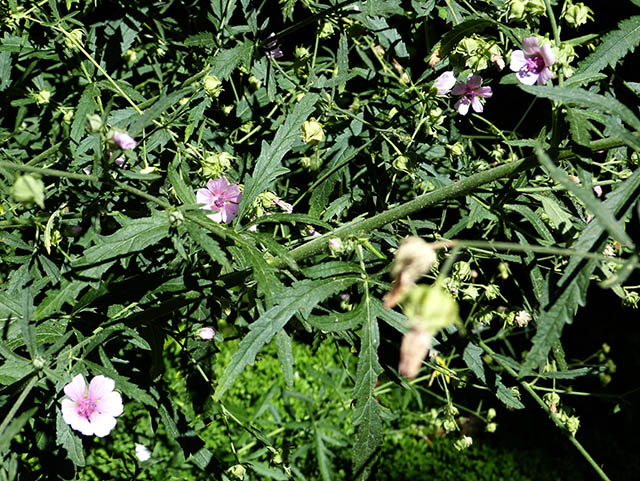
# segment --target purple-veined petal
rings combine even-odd
[[[483,105],[480,99],[476,96],[474,96],[471,101],[471,103],[473,110],[477,113],[482,113],[483,111]]]
[[[206,207],[203,208],[210,208],[211,204],[215,201],[215,196],[207,189],[199,189],[196,194],[196,202],[199,204],[204,204]]]
[[[510,69],[515,72],[519,72],[527,63],[527,58],[525,54],[522,50],[517,50],[511,53]]]
[[[64,391],[67,397],[74,401],[78,402],[84,399],[86,394],[86,384],[83,375],[79,374],[74,377],[70,383],[64,386]]]
[[[546,66],[550,66],[554,64],[555,62],[555,57],[553,53],[552,48],[550,44],[546,44],[542,46],[540,54],[542,57],[544,61]]]
[[[537,79],[537,83],[540,85],[544,85],[553,78],[553,74],[549,69],[545,67],[540,73]]]
[[[455,86],[452,91],[452,95],[464,95],[468,92],[467,87],[465,83],[460,82],[455,85]]]
[[[475,89],[474,93],[477,96],[485,98],[490,98],[492,95],[492,91],[491,87],[487,86]]]
[[[469,90],[475,90],[481,86],[482,84],[482,77],[478,75],[472,74],[474,75],[469,75],[466,83]]]
[[[522,84],[527,85],[534,85],[538,79],[539,76],[540,75],[532,72],[518,72],[516,75],[518,79]]]
[[[216,195],[221,195],[229,185],[226,178],[222,177],[223,178],[219,178],[211,180],[207,183],[207,189],[211,192]]]
[[[523,49],[525,53],[531,56],[536,54],[540,52],[539,43],[537,37],[527,37],[522,40]]]

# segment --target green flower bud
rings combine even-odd
[[[183,216],[182,212],[181,212],[177,210],[173,210],[169,212],[169,221],[172,226],[178,226],[182,224],[184,220],[184,216]]]
[[[67,36],[65,36],[64,42],[66,47],[72,50],[77,50],[81,46],[83,46],[83,42],[84,32],[82,29],[74,29],[69,32]]]
[[[125,52],[124,57],[127,61],[127,62],[132,63],[136,62],[138,58],[138,56],[137,52],[133,49],[129,49]]]
[[[468,286],[463,289],[462,289],[461,293],[464,300],[468,300],[471,301],[476,300],[479,296],[480,294],[478,288],[474,285],[468,285]]]
[[[602,347],[602,351],[606,354],[609,354],[611,349],[611,348],[607,343],[603,343]]]
[[[487,420],[491,421],[492,420],[497,416],[497,413],[495,409],[494,408],[490,408],[487,412]]]
[[[44,189],[45,187],[43,181],[31,174],[26,174],[18,177],[11,189],[11,193],[15,200],[29,206],[32,203],[36,203],[39,207],[44,208]]]
[[[399,171],[405,172],[409,172],[410,159],[409,157],[404,155],[400,155],[395,158],[392,164],[393,168]]]
[[[488,423],[485,428],[486,432],[493,433],[495,433],[497,429],[497,423]]]
[[[454,442],[454,448],[459,451],[466,449],[472,445],[472,438],[469,436],[463,435],[463,437]]]
[[[316,145],[320,142],[324,140],[325,137],[322,124],[318,122],[315,118],[311,118],[311,119],[304,122],[301,128],[303,133],[302,137],[301,137],[304,143],[310,145]]]
[[[227,472],[231,474],[232,476],[241,481],[243,480],[246,473],[246,469],[243,465],[239,464],[237,464],[227,469]]]
[[[546,15],[546,6],[544,0],[526,0],[526,5],[525,9],[530,16],[539,16]]]
[[[587,23],[588,20],[593,20],[593,11],[582,3],[578,3],[574,4],[569,4],[564,14],[564,18],[567,23],[571,26],[575,28]]]
[[[567,419],[565,424],[570,433],[574,436],[579,428],[580,424],[580,419],[576,416],[572,416]]]
[[[455,144],[448,146],[452,155],[456,157],[461,156],[464,154],[465,149],[464,145],[460,142],[456,142]]]
[[[517,20],[519,21],[524,20],[525,16],[525,0],[511,0],[508,5],[509,19]]]
[[[469,262],[463,261],[459,261],[454,265],[453,272],[453,277],[454,277],[462,281],[466,281],[470,279],[472,270]]]
[[[206,75],[203,81],[203,86],[205,91],[209,96],[213,98],[217,98],[223,90],[222,85],[221,87],[222,83],[216,76]]]
[[[458,428],[457,423],[452,419],[448,419],[443,422],[443,429],[447,432],[453,432],[457,430]]]
[[[520,400],[521,398],[521,394],[519,390],[518,386],[514,386],[510,388],[511,393],[516,399]]]
[[[305,47],[296,47],[296,48],[294,52],[294,56],[296,60],[301,61],[306,60],[311,57],[311,54],[309,50]]]
[[[640,303],[640,294],[634,291],[630,291],[632,292],[626,292],[626,297],[622,299],[622,305],[625,307],[630,307],[636,309],[637,309]]]
[[[41,370],[45,367],[46,367],[47,362],[42,356],[38,356],[34,359],[33,359],[32,363],[34,367],[37,371]]]
[[[227,172],[231,165],[231,160],[235,160],[235,157],[227,152],[222,151],[209,154],[205,159],[201,161],[204,176],[208,178],[218,178],[223,176]]]
[[[318,156],[315,155],[311,157],[301,157],[300,160],[302,166],[307,170],[312,171],[316,171],[320,169],[322,165],[322,159]]]
[[[501,278],[505,280],[509,278],[510,272],[509,267],[507,263],[503,261],[499,263],[498,268],[499,274]]]
[[[102,130],[103,126],[103,122],[101,116],[97,114],[90,114],[92,115],[87,115],[87,121],[89,125],[89,128],[90,132],[98,132]]]
[[[322,26],[322,28],[319,35],[320,38],[327,38],[331,37],[334,33],[334,27],[332,23],[328,21],[325,21]]]
[[[551,409],[551,406],[558,406],[560,402],[560,397],[557,393],[553,392],[549,392],[551,393],[547,393],[543,396],[543,400]]]
[[[500,294],[500,290],[498,286],[494,284],[488,284],[484,289],[484,293],[485,297],[489,300],[493,300],[497,298]]]
[[[52,93],[49,89],[43,89],[38,92],[32,93],[32,96],[37,104],[40,105],[47,105],[50,101],[50,100]]]

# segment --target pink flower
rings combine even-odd
[[[466,115],[469,109],[469,106],[472,106],[474,111],[478,113],[483,112],[483,104],[480,98],[490,98],[492,95],[491,87],[481,87],[482,83],[482,77],[478,75],[473,74],[468,76],[466,83],[458,82],[452,91],[452,94],[462,96],[454,106],[461,115]]]
[[[515,72],[518,79],[523,85],[532,85],[535,83],[543,85],[553,78],[553,74],[548,67],[555,63],[555,59],[550,44],[545,44],[540,49],[537,37],[527,37],[522,40],[523,50],[515,50],[511,55],[510,69]]]
[[[226,178],[219,178],[208,181],[206,189],[198,189],[196,197],[198,204],[205,204],[200,208],[205,209],[214,210],[213,214],[207,216],[218,223],[222,222],[229,224],[237,215],[239,206],[238,205],[242,197],[241,189],[235,184],[229,184]]]
[[[456,83],[456,78],[453,71],[446,71],[438,77],[435,81],[433,85],[437,90],[439,95],[445,95],[453,88]]]
[[[600,186],[595,186],[594,185],[593,190],[595,194],[598,198],[602,196],[603,192],[602,187]]]
[[[116,421],[115,417],[123,413],[123,408],[121,395],[113,390],[115,386],[115,381],[102,375],[98,375],[92,379],[87,390],[83,376],[79,373],[63,388],[67,397],[61,401],[61,410],[64,421],[75,430],[79,431],[84,435],[95,435],[99,437],[104,437],[115,427]]]
[[[115,143],[123,150],[132,149],[136,148],[137,142],[133,138],[126,133],[117,131],[113,134],[112,141]]]
[[[199,330],[199,337],[203,340],[211,340],[214,338],[215,334],[215,330],[209,327],[206,327]]]

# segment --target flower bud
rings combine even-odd
[[[576,416],[571,416],[566,420],[565,424],[569,432],[574,436],[579,428],[580,424],[580,419]]]
[[[500,292],[499,286],[495,284],[488,284],[484,289],[484,293],[485,297],[489,300],[493,300],[497,298],[499,296]]]
[[[205,159],[201,161],[203,171],[203,175],[207,178],[218,178],[223,177],[230,167],[231,165],[231,160],[235,160],[235,157],[227,152],[221,151],[222,152],[217,152],[207,155]]]
[[[87,120],[89,128],[90,131],[95,133],[101,131],[103,127],[103,122],[101,116],[97,114],[90,114],[92,115],[87,115]]]
[[[442,425],[443,429],[447,432],[453,432],[457,430],[458,428],[457,423],[452,419],[448,419],[444,420]]]
[[[178,226],[182,224],[184,220],[184,217],[181,211],[173,210],[169,212],[169,221],[172,226]]]
[[[246,468],[241,464],[237,464],[227,469],[227,472],[231,475],[237,479],[241,481],[244,479],[246,472]]]
[[[454,448],[459,451],[466,449],[471,446],[473,441],[471,437],[466,435],[463,435],[463,437],[454,442]]]
[[[40,105],[47,105],[50,101],[50,100],[52,93],[49,89],[43,89],[39,91],[31,94],[37,104]]]
[[[495,433],[497,429],[497,423],[488,423],[485,428],[486,432],[491,433]]]
[[[216,76],[208,75],[203,79],[203,86],[205,91],[209,96],[213,98],[217,98],[223,90],[222,85],[221,87],[222,83]]]
[[[453,272],[453,277],[455,277],[461,281],[466,281],[470,279],[472,270],[469,262],[463,261],[459,261],[454,265]]]
[[[133,49],[129,49],[125,52],[124,56],[125,60],[130,63],[135,63],[138,58],[138,56],[137,52]]]
[[[495,409],[494,408],[490,408],[487,412],[487,420],[491,421],[492,420],[497,416],[497,413]]]
[[[587,23],[588,20],[593,20],[593,11],[582,3],[577,3],[575,4],[570,4],[567,8],[564,14],[564,18],[567,23],[571,26],[575,28]]]
[[[39,207],[44,208],[44,191],[45,187],[43,181],[31,174],[26,174],[18,177],[11,189],[11,194],[15,200],[24,204],[29,205],[35,202]]]
[[[83,42],[84,32],[82,29],[74,29],[69,32],[67,36],[65,36],[64,42],[66,47],[72,50],[78,50],[79,46],[83,46]]]
[[[404,172],[409,172],[410,157],[403,155],[401,155],[396,157],[392,163],[393,168],[396,170]]]
[[[311,119],[304,122],[301,128],[303,133],[302,137],[301,137],[304,143],[310,145],[316,145],[320,142],[324,140],[325,137],[322,124],[318,122],[315,118],[311,118]]]

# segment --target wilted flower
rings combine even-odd
[[[151,456],[151,452],[147,447],[142,444],[136,443],[135,446],[135,454],[138,460],[142,462],[147,461]]]
[[[435,80],[433,85],[437,90],[439,95],[446,95],[453,88],[456,83],[456,78],[453,71],[447,71],[442,74]]]
[[[480,98],[490,98],[492,95],[491,87],[482,87],[482,77],[478,75],[472,74],[468,76],[466,83],[459,82],[452,90],[452,94],[455,95],[461,96],[454,106],[461,115],[466,115],[469,109],[469,106],[472,106],[473,110],[478,113],[483,113],[483,104]]]
[[[419,371],[423,361],[430,349],[433,337],[430,332],[421,330],[416,328],[411,328],[403,337],[400,352],[400,358],[398,370],[401,375],[409,379],[415,378]]]
[[[595,186],[594,185],[593,190],[595,194],[598,198],[602,196],[603,192],[602,187],[600,186]]]
[[[122,150],[133,149],[136,147],[137,143],[131,136],[129,136],[126,132],[115,131],[111,140],[121,148]]]
[[[273,200],[273,203],[279,207],[284,211],[290,214],[293,212],[293,207],[290,203],[285,202],[278,198],[277,198]]]
[[[64,421],[75,430],[79,431],[84,435],[95,435],[99,437],[105,437],[116,425],[116,417],[123,413],[122,395],[114,391],[115,381],[102,375],[98,375],[92,379],[87,390],[83,376],[79,373],[63,388],[67,397],[61,401],[61,410]]]
[[[278,59],[283,57],[283,52],[278,46],[277,40],[275,37],[275,33],[272,32],[267,39],[268,41],[266,45],[266,56],[269,58]]]
[[[203,79],[203,86],[206,93],[211,97],[217,98],[223,90],[222,85],[221,87],[222,83],[216,76],[208,75]]]
[[[209,327],[206,327],[199,330],[199,337],[203,340],[211,340],[215,337],[215,333],[214,329]]]
[[[226,178],[223,177],[211,180],[207,183],[207,187],[197,191],[196,199],[198,204],[205,204],[200,208],[204,209],[213,210],[213,214],[207,216],[218,223],[222,222],[229,224],[237,215],[242,194],[237,184],[229,184]]]
[[[531,85],[536,84],[543,85],[553,78],[553,74],[548,67],[555,63],[555,58],[550,45],[546,44],[539,48],[538,37],[527,37],[522,40],[523,50],[515,50],[511,55],[510,69],[515,72],[518,79],[523,85]]]
[[[515,318],[515,322],[517,326],[522,328],[527,326],[531,320],[532,318],[530,314],[530,313],[525,310],[521,310],[516,313]]]

